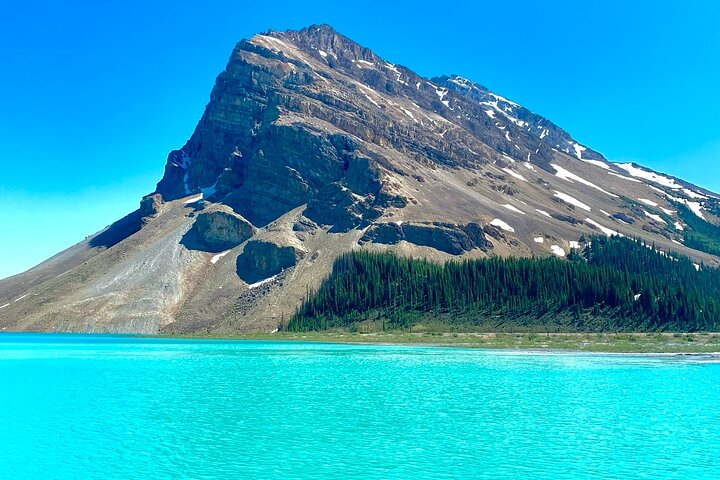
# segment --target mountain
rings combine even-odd
[[[139,209],[78,244],[22,274],[0,281],[0,329],[19,330],[163,333],[273,331],[281,319],[290,317],[311,291],[317,289],[337,258],[351,250],[388,251],[436,261],[459,258],[564,256],[590,234],[619,234],[692,258],[698,267],[720,265],[719,197],[713,192],[635,164],[614,164],[545,118],[471,81],[455,75],[426,79],[403,66],[391,64],[324,24],[296,31],[271,31],[237,43],[225,70],[218,76],[208,104],[192,136],[183,147],[170,153],[156,191],[142,199]]]

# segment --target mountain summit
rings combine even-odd
[[[212,332],[273,331],[280,320],[289,316],[329,273],[335,258],[353,249],[386,250],[437,261],[494,256],[563,256],[582,245],[589,234],[622,235],[639,239],[667,253],[678,252],[706,265],[720,265],[715,237],[720,210],[717,194],[635,164],[614,164],[543,117],[467,79],[454,75],[425,79],[403,66],[391,64],[324,24],[295,31],[270,31],[237,43],[225,70],[218,76],[208,104],[192,136],[183,147],[170,153],[156,191],[142,199],[139,209],[95,235],[22,274],[0,281],[0,329],[13,330],[116,332]]]

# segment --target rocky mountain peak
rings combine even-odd
[[[273,31],[269,31],[266,35],[283,40],[288,41],[308,53],[321,52],[320,55],[326,58],[331,55],[335,57],[349,61],[353,60],[357,61],[363,59],[368,60],[376,58],[370,49],[361,47],[359,44],[341,34],[329,25],[324,24],[310,26],[299,30]]]
[[[708,232],[720,213],[720,199],[712,192],[633,164],[614,164],[545,118],[473,81],[454,74],[429,79],[385,60],[324,24],[293,31],[270,31],[239,42],[214,85],[207,105],[189,141],[168,155],[163,177],[142,207],[76,247],[0,287],[0,321],[16,313],[15,298],[30,298],[37,302],[24,310],[22,328],[82,329],[91,324],[98,331],[132,331],[273,330],[329,272],[335,258],[353,249],[385,250],[442,261],[453,258],[564,255],[590,234],[626,235],[660,247],[668,255],[678,251],[700,263],[719,264],[707,245],[687,232]],[[22,297],[37,288],[40,294]],[[79,323],[62,323],[71,317]]]
[[[486,179],[504,175],[523,180],[514,163],[556,175],[561,167],[554,163],[564,156],[608,170],[612,167],[602,155],[574,140],[567,132],[541,116],[457,74],[426,79],[408,69],[386,61],[326,25],[314,25],[300,30],[269,31],[238,43],[225,70],[218,77],[205,112],[189,142],[179,150],[171,153],[157,191],[167,201],[193,194],[207,202],[225,205],[256,228],[261,228],[295,208],[305,205],[305,215],[314,222],[339,232],[365,227],[376,221],[420,208],[417,183],[425,181],[421,171],[460,168],[479,173],[491,166],[502,172],[485,171]],[[497,185],[490,181],[489,188],[510,196],[518,192],[518,185]],[[464,221],[465,213],[444,214],[443,221]]]

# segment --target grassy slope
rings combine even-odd
[[[403,344],[482,348],[489,349],[526,349],[561,350],[589,352],[628,353],[709,353],[720,352],[720,334],[708,333],[681,334],[659,333],[648,334],[640,333],[605,334],[601,333],[516,333],[433,333],[408,331],[410,332],[358,333],[336,332],[304,332],[300,333],[250,334],[222,337],[200,337],[204,338],[221,338],[237,340],[259,340],[304,341],[357,344]]]

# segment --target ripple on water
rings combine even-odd
[[[717,398],[720,365],[636,356],[607,356],[393,346],[359,346],[304,343],[146,340],[123,337],[64,337],[39,335],[0,337],[0,440],[0,477],[9,478],[343,478],[534,478],[539,479],[720,478],[716,452],[720,446],[720,403]]]

